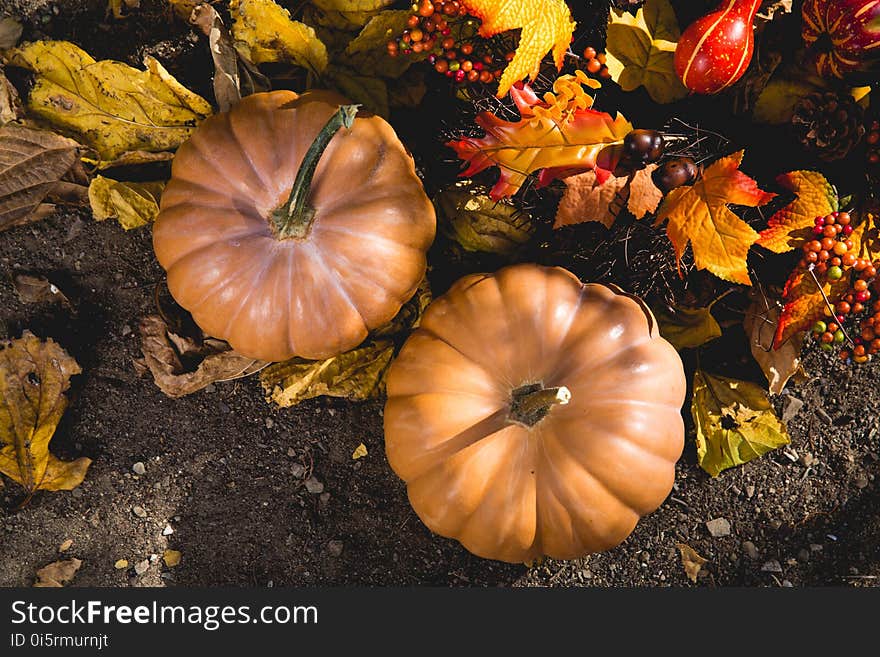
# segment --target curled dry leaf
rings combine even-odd
[[[36,574],[36,581],[33,587],[39,587],[56,588],[61,587],[73,580],[75,575],[82,565],[82,561],[78,559],[73,558],[68,560],[57,561],[49,564],[38,570]]]
[[[636,219],[640,219],[656,210],[663,196],[661,191],[653,184],[651,173],[657,168],[657,164],[651,164],[629,176],[618,177],[613,175],[600,183],[595,170],[563,178],[566,188],[558,208],[553,228],[593,221],[597,221],[609,228],[624,210],[628,210]]]
[[[699,574],[703,566],[709,561],[697,553],[693,548],[683,543],[679,543],[675,545],[679,550],[685,573],[691,582],[696,583]]]
[[[122,163],[130,164],[172,158],[171,151],[188,139],[198,124],[211,113],[210,103],[181,85],[152,57],[145,57],[146,71],[140,71],[120,62],[108,60],[96,61],[76,45],[62,41],[36,41],[11,51],[6,55],[10,64],[27,69],[36,75],[36,81],[27,98],[28,109],[60,130],[70,132],[96,151],[98,167],[104,168]]]
[[[268,90],[270,86],[269,80],[246,58],[235,48],[230,34],[216,10],[208,4],[200,4],[192,12],[190,20],[207,37],[214,67],[213,85],[215,99],[220,111],[227,111],[245,96],[258,92]]]
[[[0,127],[23,117],[23,110],[19,96],[17,91],[5,76],[1,68],[0,70]]]
[[[697,370],[694,375],[692,413],[696,428],[697,453],[700,466],[714,478],[724,470],[742,464],[790,442],[784,425],[776,416],[765,390],[752,383],[713,375]]]
[[[77,160],[79,146],[77,142],[46,131],[32,129],[16,124],[10,124],[0,128],[0,231],[42,218],[53,211],[53,206],[42,202],[59,186],[62,179],[72,168]]]
[[[13,277],[13,285],[21,300],[25,303],[59,303],[71,309],[72,305],[69,300],[60,289],[43,276],[34,275],[23,273],[15,273]]]
[[[673,60],[677,43],[681,35],[674,10],[668,0],[649,0],[634,15],[622,10],[612,10],[607,32],[606,56],[608,69],[612,77],[624,91],[632,91],[643,85],[654,102],[663,104],[677,101],[687,96],[688,92],[675,72]]]
[[[146,366],[151,373],[157,386],[167,395],[174,398],[185,396],[206,387],[210,383],[248,376],[262,369],[266,363],[242,356],[229,348],[228,344],[218,340],[212,340],[200,348],[193,347],[193,343],[171,333],[165,322],[158,314],[142,317],[139,326],[142,343],[141,348]],[[181,360],[181,356],[192,356],[196,352],[204,358],[194,370],[185,368]],[[182,350],[175,349],[172,337],[181,345],[187,345]]]
[[[229,10],[233,20],[232,33],[237,46],[248,60],[256,64],[279,62],[288,63],[303,67],[318,77],[326,69],[328,62],[327,48],[317,36],[313,28],[290,18],[290,12],[277,4],[272,0],[231,0]]]
[[[796,334],[778,349],[773,349],[773,340],[781,312],[781,301],[775,298],[769,299],[755,289],[750,294],[752,301],[745,314],[743,322],[746,335],[750,342],[751,352],[767,378],[771,394],[778,395],[793,376],[804,373],[800,358],[804,338],[803,334]]]
[[[95,220],[116,219],[126,231],[152,223],[159,213],[159,200],[165,185],[163,181],[140,183],[117,181],[98,175],[91,182],[88,189],[88,195]]]
[[[71,377],[81,372],[77,362],[51,339],[43,341],[26,331],[20,339],[0,343],[0,433],[0,472],[19,484],[31,495],[38,490],[71,490],[83,481],[91,460],[83,457],[71,462],[61,461],[49,452],[49,444],[68,403],[64,394],[69,388]]]
[[[466,250],[471,251],[494,253],[502,255],[512,255],[528,242],[535,230],[531,217],[512,203],[503,200],[495,201],[479,188],[464,183],[440,192],[435,199],[439,220],[438,224],[443,233]]]
[[[304,400],[320,396],[342,397],[351,400],[363,400],[377,397],[384,389],[385,376],[395,351],[395,343],[389,338],[366,343],[348,352],[320,361],[313,361],[297,358],[281,363],[271,365],[261,372],[260,378],[268,401],[283,407],[293,406]]]
[[[405,336],[411,330],[419,325],[423,313],[432,300],[432,292],[427,278],[423,279],[414,295],[405,303],[395,317],[384,326],[376,329],[370,334],[372,338],[391,338],[398,339]]]

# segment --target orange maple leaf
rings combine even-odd
[[[695,263],[698,269],[706,269],[722,279],[751,286],[746,264],[747,255],[751,246],[759,237],[758,233],[729,209],[727,203],[755,207],[767,203],[776,195],[760,190],[755,180],[738,170],[745,151],[740,152],[720,159],[705,170],[701,178],[693,186],[677,188],[668,193],[658,212],[656,225],[668,220],[667,233],[673,245],[679,264],[689,241],[692,245]]]
[[[816,284],[816,280],[809,270],[798,267],[790,276],[783,291],[784,306],[779,318],[774,339],[774,349],[778,349],[794,335],[811,327],[814,322],[831,314],[827,305],[833,306],[849,291],[852,282],[849,274],[833,282],[823,281],[821,290]],[[880,257],[880,239],[873,215],[868,214],[867,219],[854,230],[850,237],[853,244],[853,251],[871,260]]]
[[[542,101],[528,86],[512,88],[510,93],[521,114],[521,120],[516,122],[506,121],[489,112],[481,112],[475,122],[487,132],[483,139],[467,138],[447,143],[468,166],[460,175],[470,176],[493,166],[500,167],[500,178],[489,194],[496,200],[514,194],[531,173],[542,170],[538,184],[545,185],[555,178],[592,169],[600,169],[600,184],[610,175],[616,151],[612,147],[620,144],[633,127],[619,113],[616,117],[590,109],[593,100],[582,88],[583,83],[596,88],[597,83],[578,70],[576,76],[561,76],[554,84],[554,92],[545,94]]]
[[[776,180],[779,185],[788,191],[796,194],[796,198],[789,204],[775,213],[768,221],[768,227],[760,233],[758,244],[776,253],[783,253],[799,247],[806,241],[813,238],[812,230],[816,216],[825,216],[839,209],[837,192],[822,173],[814,171],[793,171],[779,176]]]
[[[474,16],[481,20],[480,35],[487,38],[509,30],[521,29],[520,39],[514,57],[506,68],[499,82],[498,97],[503,97],[515,83],[528,76],[533,80],[537,77],[542,59],[551,49],[557,70],[561,69],[564,56],[570,44],[576,24],[572,19],[566,0],[462,0],[461,4]]]

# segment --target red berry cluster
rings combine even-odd
[[[869,166],[876,167],[880,162],[880,120],[871,121],[865,137],[865,141],[867,145],[867,162]]]
[[[588,46],[584,51],[583,56],[585,61],[582,67],[589,73],[595,75],[603,79],[609,79],[611,74],[606,65],[606,54],[597,52],[595,48]]]
[[[408,18],[407,28],[401,37],[387,42],[389,56],[408,55],[415,53],[430,53],[429,60],[439,74],[443,74],[459,83],[468,82],[478,82],[488,83],[500,78],[506,65],[514,56],[514,52],[506,52],[502,58],[491,51],[486,41],[476,38],[456,39],[451,24],[467,15],[467,8],[458,0],[420,0],[412,6],[413,15]]]
[[[853,231],[850,215],[846,212],[835,212],[824,217],[817,217],[813,231],[815,239],[809,241],[802,247],[803,255],[800,266],[804,268],[812,267],[818,278],[833,282],[849,275],[854,279],[851,287],[834,305],[833,321],[817,321],[811,331],[824,350],[831,351],[838,347],[841,360],[864,363],[880,351],[880,301],[871,302],[873,292],[880,292],[880,279],[876,278],[880,261],[873,262],[856,256],[850,236]],[[845,349],[843,343],[849,338],[843,327],[849,317],[863,314],[868,308],[873,314],[858,323],[859,332]]]

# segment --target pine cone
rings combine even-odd
[[[844,158],[862,138],[864,134],[864,111],[851,96],[837,94],[833,92],[814,92],[805,97],[797,104],[791,121],[805,149],[826,162]]]

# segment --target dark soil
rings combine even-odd
[[[870,586],[880,581],[880,423],[880,369],[875,365],[852,368],[812,351],[805,363],[812,380],[786,392],[805,403],[789,424],[792,445],[711,479],[697,464],[691,428],[672,494],[618,549],[572,562],[547,561],[530,567],[487,561],[470,555],[455,542],[432,535],[409,508],[404,489],[384,458],[381,401],[356,404],[322,397],[285,410],[267,404],[257,378],[222,383],[177,401],[164,396],[149,378],[138,378],[131,361],[139,355],[138,318],[155,310],[154,293],[165,275],[153,257],[149,228],[125,232],[114,222],[95,223],[88,210],[62,210],[44,221],[0,233],[0,337],[18,337],[24,329],[57,340],[81,365],[84,373],[73,380],[70,405],[51,445],[63,459],[86,455],[95,460],[84,483],[73,492],[41,493],[20,511],[21,491],[11,484],[0,490],[0,586],[31,585],[36,569],[59,558],[59,546],[68,538],[74,542],[65,555],[83,560],[75,586],[479,585],[628,586],[688,585],[676,546],[685,542],[709,560],[698,579],[701,585],[789,586],[826,585]],[[83,0],[0,0],[0,8],[26,19],[26,38],[46,37],[72,39],[97,58],[113,57],[137,65],[145,51],[157,55],[185,85],[210,97],[209,61],[205,44],[162,16],[161,1],[142,0],[142,12],[119,24],[103,20],[104,2]],[[604,270],[571,246],[606,237],[591,225],[539,240],[531,256],[568,267],[584,276]],[[734,370],[762,382],[744,349],[745,336],[734,328],[702,355],[702,367],[725,375]],[[57,306],[23,304],[13,290],[9,274],[20,270],[43,274],[65,292],[77,312]],[[462,271],[496,264],[464,259],[439,268],[435,256],[434,288],[439,293]],[[750,172],[767,184],[799,154],[769,164],[758,155]],[[706,521],[727,518],[733,530],[729,536],[711,537]],[[184,555],[178,568],[166,569],[160,559],[165,549],[179,550]],[[323,484],[323,492],[310,494],[303,483],[310,474]],[[145,559],[154,561],[145,575],[136,575],[132,565]],[[369,455],[355,462],[351,451],[363,441]],[[422,127],[400,125],[400,133],[428,132]],[[144,476],[132,472],[136,461],[145,464]],[[120,558],[129,561],[129,568],[113,568]],[[147,511],[143,519],[133,513],[135,505]]]

